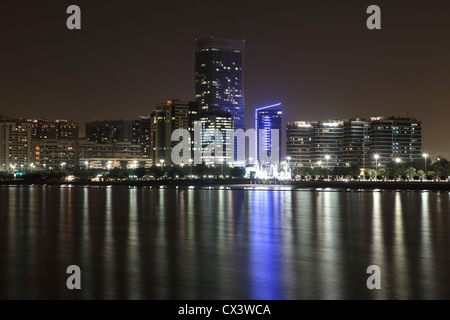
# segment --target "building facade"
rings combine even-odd
[[[178,142],[176,141],[172,142],[171,137],[174,130],[181,129],[189,130],[192,135],[193,123],[198,113],[198,107],[197,102],[172,99],[167,101],[164,103],[157,104],[155,110],[151,115],[151,135],[153,158],[155,164],[162,163],[166,165],[172,165],[171,157],[172,149]]]
[[[379,155],[378,164],[382,165],[386,165],[393,162],[397,158],[404,162],[412,162],[422,158],[422,126],[421,122],[413,118],[391,117],[372,117],[370,123],[370,154],[372,163],[375,155]]]
[[[79,134],[79,129],[78,124],[71,121],[63,120],[57,120],[53,121],[45,120],[30,120],[32,123],[33,132],[32,133],[32,139],[77,139]]]
[[[286,152],[287,156],[291,157],[291,162],[296,164],[299,166],[313,166],[312,160],[311,143],[311,137],[312,127],[311,123],[303,121],[298,121],[294,122],[288,122],[286,130]]]
[[[262,150],[270,157],[273,151],[277,153],[278,161],[281,161],[282,139],[282,109],[273,109],[272,110],[273,106],[266,106],[268,107],[257,108],[255,111],[255,120],[256,124],[255,128],[256,132],[256,161],[261,162],[260,150]],[[271,144],[272,138],[272,130],[278,130],[278,148],[274,149],[274,145]],[[278,104],[274,106],[281,106]]]
[[[340,120],[316,121],[309,122],[303,121],[289,122],[286,129],[287,140],[286,145],[287,155],[300,166],[314,166],[327,164],[331,167],[356,165],[361,168],[374,167],[376,163],[381,166],[392,164],[397,157],[404,162],[412,162],[422,158],[422,131],[421,122],[412,118],[384,117],[372,117],[370,121],[359,118]],[[377,154],[377,160],[374,159]]]
[[[140,116],[140,119],[132,121],[132,143],[141,146],[141,156],[145,158],[151,158],[151,137],[150,133],[151,127],[151,115],[147,116]]]
[[[303,166],[323,166],[334,167],[343,165],[343,145],[344,121],[338,120],[329,120],[325,121],[315,121],[309,122],[303,121],[288,123],[287,128],[287,156],[291,157],[291,161]]]
[[[0,171],[22,171],[30,169],[30,166],[34,166],[31,142],[33,129],[31,122],[24,122],[12,121],[6,120],[8,121],[0,121]]]
[[[93,166],[89,166],[89,162],[96,163],[96,169],[99,163],[106,164],[101,168],[106,169],[114,168],[114,166],[108,167],[108,161],[112,161],[116,164],[119,162],[126,162],[126,167],[131,168],[134,161],[151,163],[150,159],[142,158],[140,146],[129,142],[98,143],[84,139],[41,139],[32,141],[33,161],[36,165],[36,169],[41,170],[60,170],[69,169],[94,168]]]
[[[343,129],[343,153],[342,151],[343,158],[342,160],[345,165],[356,165],[365,169],[370,163],[369,145],[370,139],[369,130],[370,122],[360,118],[355,118],[353,119],[344,120]]]
[[[195,84],[195,96],[200,109],[206,111],[224,111],[230,113],[233,118],[234,128],[245,130],[245,104],[243,72],[245,44],[245,40],[224,39],[211,37],[203,39],[196,39],[195,44],[194,80]],[[237,152],[237,144],[234,151]]]
[[[232,116],[230,113],[223,111],[204,111],[199,114],[198,119],[194,121],[194,126],[198,126],[202,130],[198,133],[200,136],[200,146],[194,138],[194,152],[202,151],[202,162],[208,165],[216,163],[232,163],[235,156],[231,154],[232,149],[234,126],[234,121]],[[220,149],[222,150],[222,154],[216,154],[214,150],[207,150],[211,144],[218,144]],[[217,136],[222,141],[215,141]],[[208,152],[210,156],[207,155]]]
[[[99,143],[124,142],[132,142],[133,138],[133,125],[131,120],[115,120],[113,121],[106,120],[102,121],[86,122],[86,136],[89,141],[93,141]]]

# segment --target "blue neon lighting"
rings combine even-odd
[[[255,125],[256,137],[259,137],[258,121],[257,122],[258,117],[257,115],[259,110],[267,109],[270,108],[277,107],[281,105],[281,102],[274,104],[258,108],[255,109]],[[257,162],[259,160],[258,149],[258,139],[256,139],[255,144],[255,156]],[[269,139],[268,141],[270,141]],[[269,131],[270,133],[270,130]]]

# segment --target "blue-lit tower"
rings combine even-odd
[[[279,130],[279,146],[278,150],[279,154],[279,158],[281,161],[281,144],[282,130],[281,132],[282,124],[282,110],[276,107],[282,106],[280,102],[276,104],[267,106],[255,109],[255,120],[256,140],[256,144],[255,144],[257,160],[259,163],[260,159],[259,151],[260,147],[260,143],[263,143],[263,150],[267,151],[267,153],[270,157],[272,151],[271,140],[271,130],[275,129]],[[260,137],[260,129],[264,129],[264,137]]]

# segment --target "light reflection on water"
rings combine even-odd
[[[432,192],[344,192],[336,190],[318,191],[151,189],[128,188],[31,187],[0,187],[0,299],[289,299],[450,299],[450,288],[446,285],[450,279],[449,234],[449,194]],[[73,263],[82,269],[82,291],[66,290],[66,268]],[[371,291],[366,288],[367,267],[373,264],[380,266],[382,274],[382,289]]]

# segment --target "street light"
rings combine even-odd
[[[190,167],[190,177],[192,180],[192,165],[193,159],[189,159]]]
[[[61,164],[63,172],[64,170],[64,166],[67,164],[64,162],[62,163]]]
[[[374,156],[376,163],[376,171],[375,169],[376,175],[376,179],[378,175],[378,162],[379,156],[380,155],[376,154]]]
[[[423,155],[425,163],[425,174],[426,176],[427,168],[427,158],[429,155],[425,153]]]
[[[329,179],[329,162],[330,156],[328,155],[326,155],[325,158],[327,161],[327,179]]]

